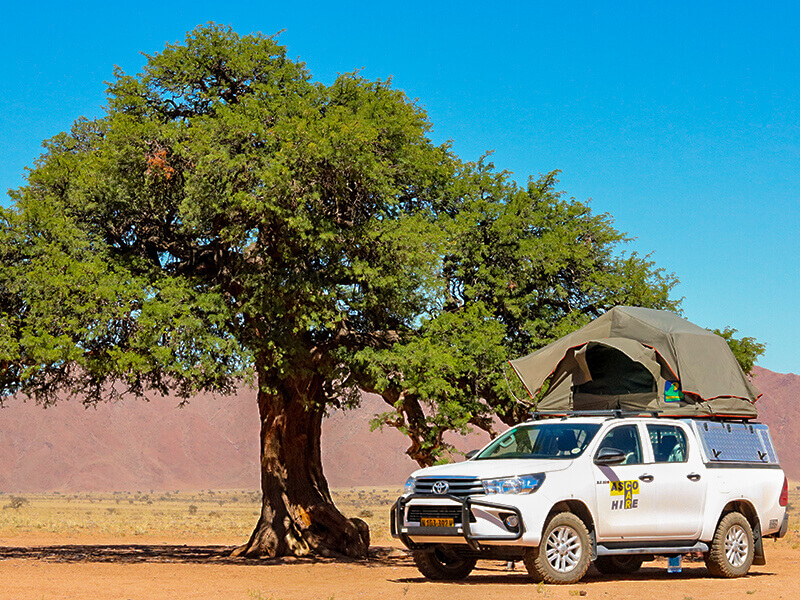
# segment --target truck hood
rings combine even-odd
[[[473,476],[481,479],[511,477],[518,475],[524,475],[560,471],[566,469],[573,464],[574,459],[559,459],[553,460],[531,459],[490,459],[488,460],[473,460],[425,468],[415,471],[410,475],[415,478],[424,477]]]

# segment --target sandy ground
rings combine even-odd
[[[666,574],[666,560],[648,563],[634,576],[606,577],[591,569],[581,583],[570,586],[549,586],[531,583],[520,563],[512,572],[501,562],[482,562],[468,579],[457,583],[428,582],[420,576],[409,557],[397,547],[376,547],[370,560],[348,562],[319,560],[244,561],[228,559],[229,545],[184,544],[162,539],[132,544],[110,540],[82,540],[78,543],[36,545],[44,539],[29,537],[0,539],[0,599],[5,600],[176,600],[215,599],[238,600],[303,600],[390,599],[475,600],[519,598],[591,598],[679,600],[752,598],[789,599],[800,597],[800,551],[780,544],[767,543],[767,566],[754,567],[747,577],[731,580],[711,579],[701,562],[686,562],[681,575]]]

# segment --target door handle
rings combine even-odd
[[[654,480],[654,476],[649,474],[646,474],[639,476],[639,479],[644,482],[651,482]]]
[[[687,475],[687,478],[692,481],[698,481],[701,479],[701,475],[696,473],[692,473]]]

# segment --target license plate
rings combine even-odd
[[[454,519],[450,518],[421,518],[421,526],[426,527],[454,527]]]

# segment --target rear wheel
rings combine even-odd
[[[740,512],[730,512],[722,518],[717,528],[709,551],[705,556],[706,565],[713,576],[728,578],[740,577],[746,574],[752,564],[754,555],[754,542],[752,529],[749,522]]]
[[[622,556],[602,556],[597,558],[594,562],[594,566],[600,572],[607,575],[620,574],[628,574],[633,573],[639,570],[643,562],[643,557],[634,555],[626,555]]]
[[[528,549],[523,559],[526,568],[535,581],[557,584],[568,584],[577,582],[583,577],[590,563],[591,545],[588,531],[582,520],[574,514],[565,512],[555,515],[546,525],[539,547]]]
[[[441,546],[437,547],[431,550],[415,550],[413,554],[414,563],[422,575],[429,579],[439,581],[463,579],[468,576],[476,565],[477,559],[461,556],[456,552]]]

